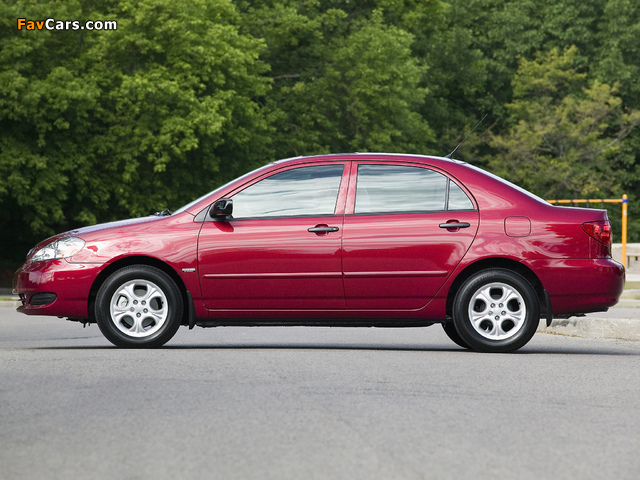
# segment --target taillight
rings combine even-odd
[[[582,229],[591,237],[610,248],[612,242],[612,235],[610,223],[607,221],[595,221],[593,222],[587,222],[582,224]]]

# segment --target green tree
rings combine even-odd
[[[640,188],[640,128],[636,128],[640,100],[638,34],[640,30],[640,3],[630,0],[267,0],[260,2],[245,0],[45,0],[34,2],[11,0],[0,3],[0,236],[4,257],[16,263],[36,239],[80,225],[144,214],[181,204],[248,169],[275,158],[312,153],[371,150],[447,154],[486,112],[490,117],[456,155],[483,165],[544,196],[631,195],[631,219],[640,215],[634,195]],[[17,31],[16,19],[44,20],[51,17],[67,20],[118,20],[117,31]],[[640,239],[640,224],[630,227],[631,239]]]
[[[577,49],[573,46],[561,54],[555,49],[530,61],[522,59],[519,70],[513,81],[514,99],[508,106],[508,128],[504,133],[492,135],[491,145],[498,153],[489,162],[490,168],[496,173],[546,198],[580,198],[606,195],[621,192],[621,183],[629,165],[635,160],[626,156],[621,142],[640,121],[640,111],[625,111],[616,87],[597,81],[588,84],[586,74],[580,72],[576,63]]]
[[[241,1],[245,14],[245,28],[254,35],[265,39],[268,46],[263,58],[272,66],[273,89],[265,99],[265,109],[275,128],[273,136],[274,150],[281,156],[348,151],[426,151],[433,138],[429,125],[418,112],[428,92],[422,84],[427,67],[413,57],[412,48],[414,37],[403,28],[385,23],[385,11],[369,3],[337,2],[303,2],[278,1],[256,5]]]
[[[592,67],[595,77],[604,82],[616,79],[620,84],[620,93],[626,103],[636,105],[640,104],[640,86],[637,81],[640,71],[640,46],[637,41],[640,34],[640,4],[632,0],[608,0],[605,6],[598,30],[598,49],[594,59]]]
[[[424,52],[426,61],[430,68],[427,80],[430,93],[422,114],[434,128],[439,139],[445,144],[456,144],[485,113],[489,115],[485,125],[469,139],[458,155],[476,163],[483,163],[483,159],[491,153],[488,135],[483,135],[483,130],[493,123],[493,128],[501,128],[508,113],[505,107],[513,101],[512,82],[522,58],[533,60],[537,52],[557,48],[561,50],[577,44],[583,66],[588,66],[598,45],[597,32],[603,9],[602,0],[447,0],[439,13],[431,18],[428,35],[419,35],[417,51]]]
[[[121,0],[117,2],[79,0],[62,3],[3,2],[0,33],[0,219],[3,225],[0,240],[3,246],[18,244],[22,249],[36,239],[78,225],[138,215],[177,206],[272,157],[268,142],[269,128],[258,102],[270,89],[270,81],[264,74],[269,68],[259,57],[264,45],[261,41],[239,32],[240,16],[231,1],[181,0]],[[39,19],[118,20],[117,31],[28,31],[16,29],[16,18]]]

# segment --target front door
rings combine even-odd
[[[341,263],[341,248],[343,221],[343,207],[346,196],[346,183],[341,189],[344,167],[343,162],[309,166],[299,166],[269,174],[233,195],[233,214],[231,218],[205,222],[199,235],[198,264],[202,293],[206,308],[213,310],[300,310],[345,309],[345,302]]]

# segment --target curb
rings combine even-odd
[[[17,300],[0,300],[0,308],[10,308],[17,309],[21,304],[21,302]]]
[[[618,318],[600,318],[592,316],[574,317],[567,319],[557,319],[552,321],[551,326],[546,327],[546,320],[542,318],[538,328],[537,333],[542,333],[585,338],[613,339],[635,341],[640,341],[640,319]]]

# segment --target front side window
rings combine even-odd
[[[472,202],[460,187],[443,174],[426,168],[400,165],[359,165],[356,193],[355,214],[380,213],[429,212],[455,210],[473,210]]]
[[[233,218],[279,217],[290,216],[322,216],[334,214],[344,168],[344,164],[333,164],[295,168],[267,177],[239,192],[233,196]]]

